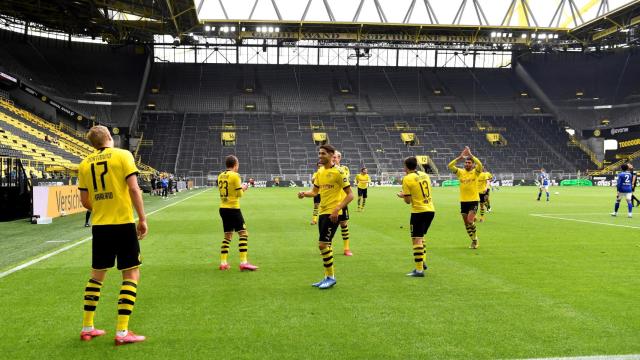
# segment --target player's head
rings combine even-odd
[[[332,145],[326,144],[320,146],[318,152],[318,157],[319,163],[326,166],[326,165],[331,163],[336,150]]]
[[[100,125],[96,125],[91,128],[87,134],[87,138],[90,142],[94,148],[98,149],[108,147],[113,147],[113,139],[107,127]]]
[[[333,160],[334,164],[339,165],[340,165],[341,159],[341,152],[337,150],[336,150],[333,156]]]
[[[237,171],[239,167],[239,162],[237,157],[233,155],[228,155],[225,159],[225,165],[228,170],[230,170]]]
[[[629,169],[628,164],[622,164],[621,166],[621,170],[623,171],[627,171]]]
[[[545,170],[546,169],[542,168],[541,167],[540,172],[545,172]]]
[[[417,159],[415,156],[412,156],[405,158],[404,163],[405,171],[407,172],[414,171],[417,169],[418,163]]]
[[[471,157],[466,157],[464,162],[464,166],[465,170],[469,171],[473,169],[475,166],[475,165]]]
[[[363,174],[367,174],[368,173],[368,169],[366,167],[362,167],[361,169],[361,173]]]
[[[635,169],[634,168],[632,163],[628,163],[627,166],[628,164],[628,169],[631,170]]]

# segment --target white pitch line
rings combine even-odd
[[[53,240],[49,241],[46,241],[46,243],[63,243],[71,241],[72,240]]]
[[[580,222],[585,223],[603,225],[607,226],[622,227],[627,228],[640,229],[640,227],[639,226],[635,226],[618,224],[614,224],[602,222],[584,220],[569,218],[539,214],[530,214],[531,216],[538,217],[546,218],[563,220],[568,221]]]
[[[526,359],[529,360],[640,360],[640,354],[631,354],[627,355],[602,355],[590,356],[568,357],[556,357],[544,358]]]
[[[54,256],[58,254],[66,251],[86,242],[92,239],[92,235],[76,242],[54,251],[15,267],[8,270],[4,272],[0,273],[0,279],[1,279],[13,273],[21,270]],[[187,200],[193,197],[201,194],[206,192],[208,190],[204,190],[173,203],[167,205],[159,209],[153,211],[147,214],[147,217],[152,215],[160,211],[170,207]]]

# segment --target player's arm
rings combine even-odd
[[[319,192],[319,186],[314,183],[312,189],[305,191],[298,192],[298,198],[301,199],[305,198],[306,197],[315,197]]]
[[[343,188],[343,190],[346,194],[346,196],[333,210],[330,216],[330,220],[335,223],[338,219],[340,209],[341,210],[345,207],[353,200],[354,196],[351,188],[349,184]]]
[[[405,177],[404,179],[403,177],[402,187],[402,191],[398,193],[397,194],[398,197],[403,199],[406,204],[410,204],[411,202],[411,196],[409,186],[407,182]]]
[[[122,167],[126,176],[125,178],[127,183],[129,194],[133,205],[138,215],[137,235],[139,240],[143,239],[146,235],[148,230],[141,189],[138,185],[138,181],[137,176],[139,172],[137,168],[132,154],[127,151],[123,158],[122,156]]]
[[[235,191],[236,197],[239,198],[243,196],[244,191],[246,191],[246,185],[242,185],[239,175],[236,175],[232,177],[232,183],[228,185],[231,188]]]
[[[85,182],[85,178],[83,175],[82,169],[84,166],[84,162],[80,164],[78,174],[79,172],[78,179],[78,188],[80,191],[80,197],[81,203],[87,210],[92,211],[92,204],[89,197],[88,187]]]
[[[92,204],[90,201],[89,194],[87,189],[80,189],[80,199],[82,204],[87,210],[92,211]]]
[[[457,161],[462,158],[460,157],[453,159],[447,166],[450,171],[455,174],[457,174],[458,170],[458,169],[456,166]]]
[[[146,235],[148,230],[142,195],[142,191],[139,189],[137,178],[137,174],[134,173],[128,176],[126,180],[129,189],[129,193],[134,207],[138,216],[138,220],[137,231],[139,240],[143,239]]]

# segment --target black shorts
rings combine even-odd
[[[151,186],[152,190],[155,190],[156,188],[156,183],[155,182],[151,182]]]
[[[489,195],[491,189],[488,187],[486,191],[486,195]]]
[[[333,223],[330,219],[328,214],[324,214],[319,216],[318,222],[319,236],[319,242],[328,243],[329,245],[332,241],[332,239],[336,232],[340,222]]]
[[[476,213],[478,209],[478,201],[469,201],[465,202],[460,202],[461,208],[461,213],[464,214],[469,214],[467,213],[472,212]]]
[[[117,270],[124,270],[137,267],[141,264],[140,249],[137,237],[136,227],[134,223],[129,224],[107,225],[94,225],[92,228],[92,268],[96,270],[100,270],[112,268],[117,258]]]
[[[321,198],[319,194],[313,197],[313,203],[315,204],[319,204],[321,200]]]
[[[237,232],[242,230],[246,230],[246,225],[241,212],[240,209],[220,208],[219,211],[223,224],[223,229],[225,233],[230,232]]]
[[[339,215],[338,220],[339,222],[344,221],[350,220],[349,219],[349,215],[348,206],[347,206],[342,209],[342,213],[343,214]]]
[[[428,212],[414,213],[411,214],[410,223],[411,233],[411,237],[424,237],[426,234],[435,216],[435,212],[429,211]]]
[[[479,193],[480,201],[478,202],[482,203],[486,202],[486,198],[488,194],[488,193],[484,192],[486,193]]]
[[[361,197],[362,196],[363,198],[367,198],[367,190],[368,190],[367,188],[363,189],[358,188],[358,197]]]

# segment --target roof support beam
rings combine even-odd
[[[308,1],[302,16],[301,21],[304,21],[306,18],[306,16],[310,7],[312,0],[308,0]]]
[[[226,20],[230,19],[229,18],[223,3],[222,4],[222,0],[218,0],[221,8],[222,9]]]
[[[180,36],[180,29],[177,22],[176,17],[174,14],[173,9],[173,4],[171,0],[166,0],[166,4],[169,12],[170,14],[170,18],[172,22],[174,25],[176,31],[176,35]]]
[[[272,3],[275,11],[278,17],[279,21],[282,21],[282,17],[278,7],[275,0],[271,0]]]
[[[452,22],[452,24],[457,25],[459,25],[463,14],[465,9],[467,0],[462,0],[462,1],[456,13]]]
[[[252,9],[249,15],[248,19],[251,20],[257,6],[257,4],[259,0],[255,0],[254,4],[253,5]]]
[[[489,23],[483,10],[478,0],[473,0],[473,2],[480,25],[485,25],[489,25]],[[484,24],[483,24],[483,20],[484,20]]]
[[[403,20],[403,23],[407,24],[411,16],[415,6],[416,0],[412,0],[411,4],[410,4],[405,16]]]
[[[336,21],[330,6],[328,2],[328,0],[323,0],[327,13],[329,17],[330,21],[334,22]]]
[[[430,0],[424,0],[425,6],[427,10],[427,13],[432,24],[439,24],[438,20],[434,11],[429,1]]]
[[[374,0],[374,3],[375,5],[381,21],[382,23],[386,23],[388,22],[383,10],[378,0]]]
[[[366,0],[361,0],[354,16],[353,21],[353,22],[357,22],[358,19],[362,8],[365,1]]]

